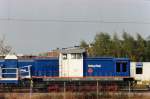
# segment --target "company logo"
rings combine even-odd
[[[92,67],[92,68],[96,67],[101,68],[101,65],[99,64],[94,64],[96,65],[89,64],[88,67]]]
[[[88,73],[93,73],[93,69],[91,68],[89,68],[88,71]]]

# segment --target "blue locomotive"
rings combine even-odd
[[[78,48],[71,48],[67,49],[64,49],[60,50],[60,53],[59,58],[41,58],[37,57],[29,59],[18,59],[17,56],[13,55],[7,55],[4,60],[0,60],[0,84],[12,84],[19,85],[27,81],[28,81],[32,80],[34,84],[38,84],[42,83],[51,85],[50,83],[54,81],[56,82],[67,81],[120,81],[124,82],[125,80],[129,80],[133,79],[130,76],[130,60],[127,58],[121,58],[101,57],[97,57],[89,58],[91,57],[86,57],[86,53],[84,49]]]

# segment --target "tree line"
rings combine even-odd
[[[111,36],[107,33],[101,32],[97,34],[96,34],[93,41],[89,43],[88,43],[85,41],[84,40],[80,42],[80,47],[85,48],[87,51],[88,56],[95,57],[115,57],[119,58],[123,57],[130,58],[132,62],[133,61],[150,61],[150,37],[147,37],[147,39],[144,38],[139,34],[137,32],[136,37],[135,37],[126,32],[123,32],[121,37],[119,37],[115,32],[115,34]]]

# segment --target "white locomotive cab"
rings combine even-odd
[[[60,52],[59,63],[59,73],[60,75],[58,76],[63,77],[83,77],[83,54],[85,51],[85,50],[78,48],[71,48],[69,49],[64,49]]]

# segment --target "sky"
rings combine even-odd
[[[82,39],[88,42],[92,42],[96,33],[103,32],[107,32],[110,34],[117,32],[120,36],[123,30],[124,31],[128,32],[132,35],[136,36],[136,33],[140,33],[144,37],[150,36],[150,0],[0,0],[0,37],[5,36],[7,43],[13,47],[13,51],[17,53],[25,53],[23,54],[37,53],[49,51],[53,49],[74,46],[79,44]]]

